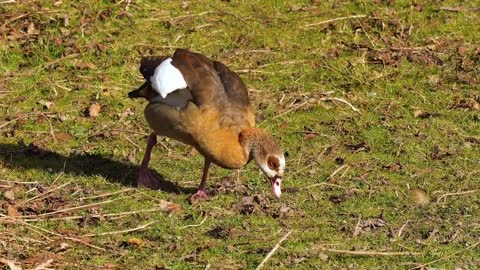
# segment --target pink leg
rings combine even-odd
[[[208,171],[212,161],[205,159],[204,167],[203,170],[202,179],[199,187],[197,192],[196,193],[191,195],[190,198],[191,203],[193,203],[199,200],[204,200],[208,198],[208,196],[206,192],[205,193],[206,182],[208,175]]]
[[[152,148],[156,145],[157,141],[157,138],[155,133],[151,133],[148,138],[148,141],[143,160],[142,161],[140,168],[139,173],[137,180],[137,185],[139,186],[143,186],[148,188],[155,189],[155,190],[160,188],[159,183],[159,182],[151,173],[148,168],[148,162],[149,164]]]

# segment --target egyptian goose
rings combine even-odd
[[[208,198],[205,189],[209,168],[212,162],[221,167],[229,169],[239,169],[253,159],[270,181],[273,193],[279,198],[281,194],[281,182],[285,167],[285,160],[284,155],[271,135],[259,128],[255,128],[255,120],[254,113],[250,105],[247,89],[238,75],[223,64],[217,61],[212,61],[205,56],[182,49],[177,49],[172,57],[162,57],[154,56],[141,58],[140,71],[146,81],[140,88],[129,93],[130,98],[143,97],[149,101],[144,113],[149,125],[154,130],[149,137],[147,146],[136,184],[155,189],[159,188],[159,183],[149,171],[148,166],[152,148],[156,143],[156,135],[169,137],[194,147],[204,156],[205,160],[201,182],[197,192],[190,198],[194,200]]]

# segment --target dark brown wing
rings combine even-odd
[[[232,71],[226,66],[222,63],[217,61],[213,61],[214,67],[217,72],[222,84],[225,91],[228,96],[230,104],[240,107],[245,107],[249,106],[250,102],[249,101],[248,92],[246,87],[241,79],[238,74]]]
[[[172,65],[179,69],[183,76],[192,95],[194,102],[197,106],[210,105],[215,107],[220,110],[226,105],[227,96],[223,86],[211,60],[200,54],[195,53],[182,49],[177,49],[172,58]]]

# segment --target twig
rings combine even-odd
[[[408,225],[409,221],[407,220],[405,224],[402,225],[397,234],[397,237],[400,238],[401,238],[403,231],[406,227]]]
[[[54,260],[52,259],[48,259],[48,260],[35,267],[33,270],[40,270],[51,269],[46,267],[49,267]]]
[[[358,18],[363,18],[368,17],[365,15],[352,15],[354,16],[349,16],[336,18],[323,21],[309,24],[303,26],[308,27],[324,24],[325,24],[336,21],[351,19]]]
[[[130,139],[127,135],[123,134],[123,136],[124,138],[138,149],[139,149],[143,148],[141,147],[136,143]]]
[[[57,143],[57,139],[56,139],[52,123],[51,122],[45,114],[41,113],[39,114],[44,117],[47,121],[49,125],[50,129],[50,134],[52,137],[55,143],[56,141]]]
[[[340,185],[328,183],[323,182],[321,183],[313,184],[306,187],[303,189],[309,189],[313,187],[322,186],[328,186],[335,187],[343,189],[348,189],[348,187],[345,187]]]
[[[286,240],[286,239],[291,233],[291,231],[288,231],[286,235],[280,239],[274,247],[267,255],[257,267],[256,270],[258,270],[262,268],[263,266],[270,258],[276,251],[280,246],[281,243]]]
[[[0,129],[6,126],[11,123],[15,122],[15,121],[27,118],[31,116],[32,115],[23,115],[25,116],[18,117],[8,121],[0,125]]]
[[[355,107],[349,102],[343,99],[334,97],[322,97],[324,98],[319,99],[323,101],[332,100],[337,101],[347,104],[352,110],[356,112],[360,112],[360,110]]]
[[[72,182],[70,181],[66,183],[49,190],[45,192],[35,196],[21,203],[21,204],[25,204],[36,200],[48,194],[53,192],[54,191],[62,188],[66,186]],[[64,173],[62,172],[61,172],[60,176]]]
[[[361,229],[360,225],[361,225],[362,218],[361,220],[362,216],[360,215],[359,215],[357,223],[354,229],[353,236],[358,236],[360,233]]]
[[[190,225],[183,226],[178,229],[183,229],[191,227],[198,227],[202,225],[203,225],[203,224],[206,220],[208,216],[204,216],[206,217],[198,224]]]
[[[466,248],[459,251],[453,253],[447,256],[440,258],[436,260],[431,261],[427,263],[423,264],[420,265],[421,269],[425,268],[428,265],[430,265],[434,263],[448,259],[457,255],[467,250],[473,249],[474,248],[480,244],[480,241],[479,241],[474,244]],[[409,270],[418,269],[419,269],[418,265],[417,267],[410,268]]]
[[[284,112],[279,114],[279,115],[274,116],[273,119],[279,118],[280,117],[291,112],[299,109],[309,103],[309,101],[306,101]]]
[[[113,192],[101,194],[88,197],[83,197],[79,199],[82,200],[88,200],[93,199],[106,197],[121,193],[129,192],[130,191],[135,189],[131,188],[127,188],[122,190]]]
[[[338,168],[328,176],[326,180],[333,178],[337,173],[347,166],[349,165],[345,164],[343,165]]]
[[[128,196],[126,196],[118,198],[91,204],[68,208],[62,209],[52,212],[41,214],[35,217],[44,217],[53,215],[61,213],[69,212],[69,211],[81,209],[88,208],[95,206],[110,203],[119,200],[129,197],[134,196],[132,195]],[[21,216],[24,217],[29,217],[27,216]]]
[[[105,252],[106,251],[105,249],[86,242],[84,240],[72,237],[65,236],[48,230],[39,227],[22,221],[16,218],[8,216],[5,215],[0,213],[0,216],[3,217],[10,219],[16,223],[24,225],[30,228],[30,229],[35,228],[33,229],[39,230],[46,233],[76,242],[83,244],[88,246]]]
[[[10,269],[11,270],[21,270],[22,268],[16,265],[16,262],[11,260],[5,259],[1,257],[0,258],[0,263],[1,263],[8,266]]]
[[[80,54],[76,53],[72,53],[72,54],[59,58],[53,61],[48,63],[41,68],[42,70],[47,68],[50,67],[50,66],[62,61],[69,58],[77,57]]]
[[[1,182],[11,183],[18,184],[30,185],[31,184],[40,184],[36,181],[20,181],[4,180],[0,179]]]
[[[41,113],[29,113],[22,116],[17,117],[4,123],[0,125],[0,129],[16,121],[27,118],[31,117],[40,116],[38,115],[48,116],[47,114]]]
[[[110,217],[120,217],[130,215],[147,212],[155,212],[160,210],[165,210],[164,207],[156,207],[158,208],[154,208],[141,210],[130,211],[117,213],[103,214],[98,214],[89,215],[87,216],[95,218]],[[69,220],[81,219],[85,218],[85,215],[79,215],[75,216],[69,216],[63,217],[51,218],[47,219],[50,221]],[[46,219],[42,218],[34,218],[30,219],[25,219],[22,221],[27,222],[32,222],[43,221]]]
[[[441,7],[440,10],[450,12],[461,12],[465,10],[461,7],[452,7],[444,6],[446,7]]]
[[[423,254],[424,253],[412,252],[384,252],[376,251],[356,250],[343,250],[327,248],[322,246],[318,247],[323,251],[325,251],[335,253],[351,255],[370,256],[410,256],[408,255],[414,256],[418,256]]]
[[[95,234],[89,234],[83,236],[85,237],[101,236],[108,235],[113,235],[125,233],[137,231],[145,228],[157,222],[155,221],[153,221],[140,226],[139,226],[135,228],[129,229],[124,230],[107,232]]]
[[[438,197],[436,201],[438,203],[443,199],[444,199],[449,196],[454,196],[465,195],[475,193],[480,191],[480,190],[470,190],[468,191],[458,192],[450,193],[446,193]]]

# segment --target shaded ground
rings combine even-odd
[[[255,269],[284,235],[292,232],[263,267],[267,269],[425,269],[446,268],[475,269],[480,267],[480,171],[477,166],[480,158],[480,38],[479,1],[366,1],[249,1],[194,1],[172,2],[130,1],[23,1],[0,1],[0,159],[0,265],[6,269],[20,266],[24,268],[139,269]],[[137,69],[141,55],[170,54],[178,47],[191,49],[226,63],[246,81],[257,113],[257,123],[275,135],[288,155],[284,194],[280,200],[273,197],[261,173],[251,163],[239,173],[214,167],[208,187],[214,195],[209,201],[191,206],[186,199],[199,183],[203,159],[189,148],[169,139],[161,139],[152,156],[152,169],[162,181],[162,191],[146,190],[133,185],[149,131],[142,114],[145,102],[127,99],[127,93],[143,81]]]

